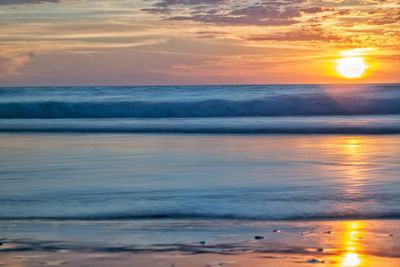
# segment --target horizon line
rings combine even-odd
[[[367,82],[347,83],[253,83],[255,84],[249,83],[234,83],[230,84],[226,83],[216,84],[132,84],[110,85],[83,84],[81,85],[0,85],[0,88],[22,88],[45,87],[181,87],[185,86],[189,87],[212,86],[270,86],[279,85],[283,86],[288,85],[326,85],[330,86],[339,85],[396,85],[400,84],[400,80],[399,82],[373,82],[365,83]]]

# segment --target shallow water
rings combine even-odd
[[[0,219],[74,219],[91,220],[167,218],[183,218],[292,220],[297,219],[400,218],[400,159],[398,155],[400,148],[400,137],[396,135],[369,136],[289,135],[274,135],[264,136],[242,135],[233,136],[191,135],[55,134],[2,134],[0,153],[1,185],[0,194],[1,198]]]

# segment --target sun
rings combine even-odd
[[[336,69],[337,71],[342,77],[350,79],[354,79],[362,77],[368,67],[368,65],[367,65],[362,57],[345,57],[338,60],[337,59],[336,65]]]

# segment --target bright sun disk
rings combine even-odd
[[[363,58],[359,57],[346,57],[338,60],[337,61],[336,69],[337,71],[342,77],[350,79],[360,78],[365,72],[368,67]]]

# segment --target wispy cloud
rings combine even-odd
[[[17,5],[34,4],[38,4],[46,2],[51,3],[57,3],[63,0],[2,0],[1,2],[0,0],[0,5]]]

